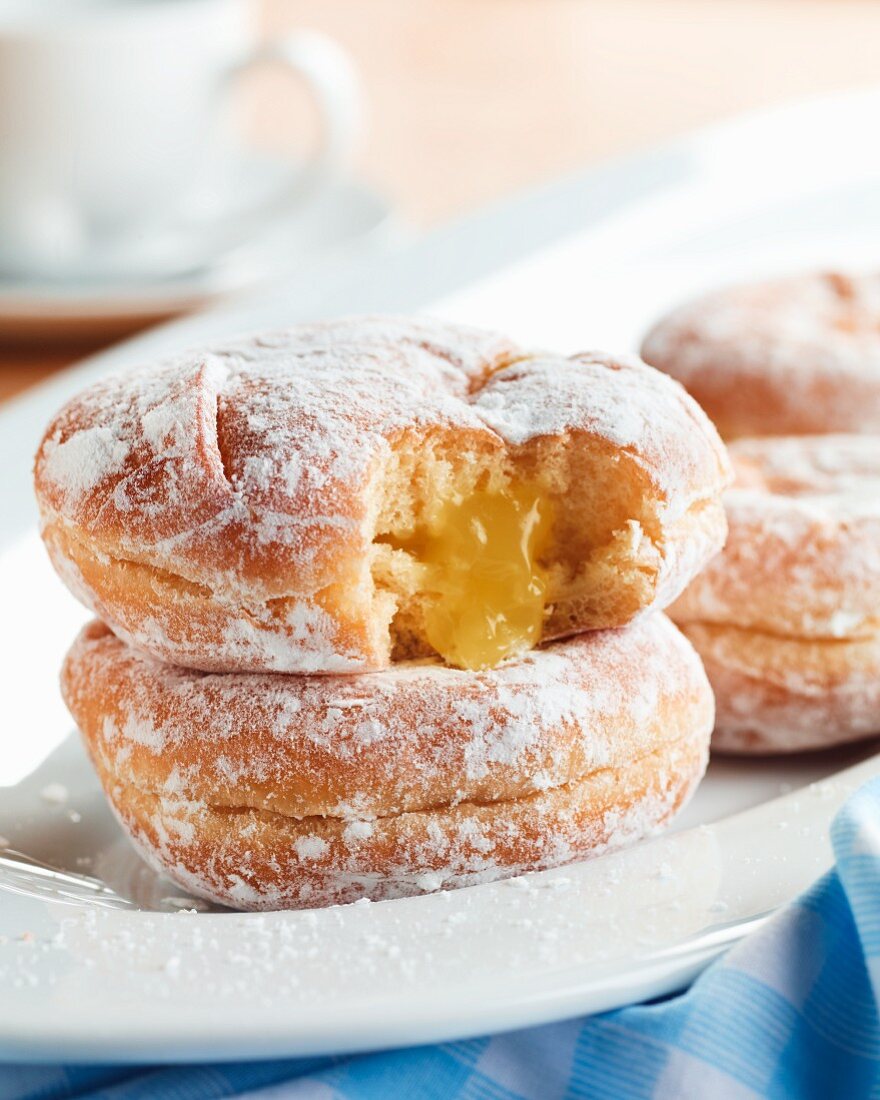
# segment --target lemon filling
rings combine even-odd
[[[515,484],[503,490],[477,490],[467,496],[441,502],[410,537],[394,540],[395,547],[407,551],[418,563],[420,586],[425,598],[424,622],[426,639],[447,663],[468,670],[492,668],[506,658],[532,648],[540,639],[545,610],[547,577],[539,562],[548,545],[552,523],[551,506],[533,487]]]

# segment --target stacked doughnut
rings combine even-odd
[[[667,822],[703,775],[715,707],[702,665],[685,637],[660,613],[720,548],[727,530],[721,496],[729,477],[726,453],[709,421],[678,384],[640,362],[591,353],[567,357],[522,349],[495,334],[423,320],[369,318],[306,326],[179,358],[100,382],[72,400],[49,426],[36,457],[35,480],[45,545],[67,586],[99,617],[75,641],[62,672],[62,690],[115,813],[146,859],[194,894],[239,908],[267,909],[393,898],[490,880],[574,860],[641,837]]]
[[[717,724],[712,747],[739,753],[771,753],[823,748],[880,733],[880,425],[880,275],[816,274],[733,288],[681,307],[659,322],[643,341],[644,358],[682,381],[728,437],[737,480],[725,496],[730,532],[725,549],[672,607],[671,613],[701,654],[717,698]]]

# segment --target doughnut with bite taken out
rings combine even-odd
[[[356,673],[387,668],[393,661],[439,654],[458,668],[487,668],[549,639],[623,624],[670,603],[722,544],[726,526],[719,496],[729,477],[724,450],[711,423],[677,383],[637,361],[587,353],[567,357],[523,349],[492,333],[422,319],[365,318],[304,326],[179,358],[101,381],[70,401],[49,426],[37,454],[35,480],[45,543],[60,575],[75,594],[131,646],[170,662],[207,671]]]

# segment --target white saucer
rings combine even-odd
[[[402,225],[393,216],[389,201],[367,185],[356,180],[333,185],[301,207],[267,221],[248,243],[211,259],[189,271],[164,278],[149,277],[125,278],[82,276],[42,281],[0,276],[0,339],[55,341],[74,339],[110,338],[202,306],[237,291],[256,286],[266,280],[285,277],[327,262],[341,263],[362,252],[390,247],[408,237]],[[248,192],[263,189],[280,174],[276,161],[253,158],[248,164]]]

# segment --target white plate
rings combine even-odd
[[[674,832],[619,854],[506,883],[407,900],[302,913],[255,915],[174,911],[187,901],[140,864],[114,826],[57,697],[55,669],[82,613],[54,579],[37,543],[29,483],[30,457],[43,423],[63,398],[98,373],[203,339],[340,312],[421,308],[506,329],[522,338],[558,347],[632,347],[654,314],[684,294],[721,279],[817,262],[873,262],[880,250],[880,152],[862,140],[880,113],[880,93],[861,93],[742,120],[637,159],[555,185],[436,234],[407,252],[277,287],[273,292],[147,334],[38,389],[0,413],[0,465],[5,477],[0,590],[7,626],[2,641],[4,736],[0,772],[0,835],[35,859],[96,880],[59,880],[0,869],[0,985],[0,1057],[23,1060],[169,1060],[242,1058],[365,1049],[459,1037],[595,1011],[680,988],[716,955],[829,867],[828,822],[849,792],[880,769],[873,745],[796,761],[716,762]]]

